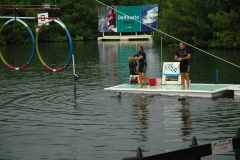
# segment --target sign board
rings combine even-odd
[[[180,62],[165,62],[163,63],[162,80],[162,84],[181,84],[180,66]]]
[[[150,4],[152,5],[134,6],[121,6],[103,7],[99,7],[98,10],[98,31],[101,32],[138,32],[153,31],[158,25],[158,5],[156,4]]]
[[[42,8],[50,8],[50,3],[43,3],[42,6]]]
[[[180,74],[180,65],[179,67],[180,63],[178,62],[165,62],[163,66],[163,75],[166,76],[179,76]]]
[[[48,20],[48,13],[39,13],[41,14],[37,14],[38,22],[38,26],[41,26],[44,22]],[[49,25],[49,23],[44,24],[47,25]]]
[[[141,30],[141,10],[140,6],[136,6],[126,7],[122,6],[124,7],[119,7],[115,8],[121,13],[117,13],[117,18],[116,16],[117,22],[117,31],[120,32],[140,32]],[[123,13],[125,14],[122,14]]]
[[[212,154],[212,155],[216,154],[220,154],[220,153],[232,151],[233,149],[232,139],[231,138],[229,139],[222,140],[211,142]]]

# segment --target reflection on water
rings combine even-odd
[[[116,77],[121,80],[119,82],[124,83],[128,81],[126,81],[126,77],[128,77],[129,73],[129,62],[127,58],[130,56],[134,56],[138,51],[137,50],[137,46],[142,45],[146,54],[146,58],[148,63],[147,74],[148,77],[160,77],[160,66],[159,51],[155,48],[154,48],[152,43],[146,42],[147,41],[131,42],[131,43],[123,41],[117,42],[105,42],[99,41],[98,43],[100,58],[100,63],[101,71],[106,74],[109,75],[109,80],[114,81],[117,79],[112,79]]]
[[[72,64],[61,73],[52,73],[45,69],[35,55],[31,64],[24,70],[20,72],[10,70],[0,62],[0,159],[10,160],[15,159],[23,160],[38,159],[73,159],[77,160],[86,159],[94,160],[96,159],[109,160],[135,156],[137,147],[141,147],[144,151],[143,155],[148,156],[189,147],[193,136],[197,138],[198,144],[205,144],[220,139],[234,137],[240,122],[240,99],[222,98],[213,99],[207,98],[195,98],[187,97],[186,101],[178,101],[176,97],[156,95],[134,94],[122,93],[120,98],[117,93],[105,92],[103,88],[127,82],[129,77],[128,61],[127,57],[136,53],[136,46],[142,45],[146,51],[148,64],[147,77],[159,77],[160,61],[172,61],[176,49],[163,48],[163,60],[161,60],[159,45],[145,42],[74,42],[76,73],[80,78],[77,82],[77,98],[74,102],[72,71]],[[41,45],[42,58],[53,67],[63,66],[69,56],[68,52],[67,43],[50,43]],[[192,77],[195,82],[207,83],[213,74],[205,70],[209,70],[207,61],[198,61],[207,57],[196,53],[192,63]],[[16,66],[26,62],[30,54],[22,46],[6,46],[1,49],[6,60]],[[211,160],[230,160],[234,158],[233,152],[204,158]],[[234,76],[239,71],[230,67],[232,75],[227,77],[233,82],[239,82],[239,76]],[[223,83],[228,83],[227,79]],[[53,56],[50,54],[58,54]]]
[[[192,123],[191,119],[190,104],[188,101],[181,101],[181,109],[179,109],[180,116],[183,126],[181,128],[182,132],[182,136],[184,137],[190,135],[191,135],[192,129],[191,125]],[[184,139],[182,140],[186,140],[188,139]]]
[[[135,134],[137,134],[141,137],[137,139],[140,141],[147,141],[148,136],[147,138],[148,121],[148,115],[149,113],[147,108],[148,106],[149,101],[150,101],[149,97],[139,96],[135,96],[132,103],[133,109],[133,120],[139,122],[139,126],[135,128]]]

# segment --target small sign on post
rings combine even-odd
[[[180,66],[179,68],[180,63],[178,62],[165,62],[163,66],[164,73],[163,74],[167,76],[179,76],[180,74]]]
[[[181,84],[180,66],[180,62],[164,62],[163,64],[162,79],[162,84]],[[175,80],[171,80],[170,77],[176,77],[176,79]]]
[[[233,150],[232,138],[228,139],[222,140],[211,142],[212,151],[212,155],[218,154],[231,151]]]
[[[45,8],[50,8],[50,3],[43,3],[42,6],[43,10]]]
[[[48,21],[48,13],[39,13],[41,14],[37,14],[38,22],[38,26],[40,26],[46,21]],[[47,25],[49,25],[49,23],[44,24]]]

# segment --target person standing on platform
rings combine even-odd
[[[180,63],[180,67],[181,81],[182,85],[181,89],[188,89],[189,91],[190,87],[189,72],[190,70],[189,61],[191,58],[191,54],[189,49],[185,47],[185,43],[181,42],[179,44],[180,49],[176,52],[176,53],[174,57],[175,62],[176,61],[179,61]],[[185,77],[186,79],[186,85],[188,86],[185,86]]]
[[[144,51],[142,46],[138,46],[138,48],[137,46],[138,52],[136,57],[128,57],[128,60],[138,60],[139,62],[139,67],[138,71],[139,75],[139,79],[140,83],[139,81],[140,86],[138,87],[142,88],[146,88],[146,82],[147,84],[146,76],[147,64],[146,57],[146,53]]]

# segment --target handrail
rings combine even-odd
[[[187,148],[170,152],[154,155],[146,157],[140,157],[143,155],[141,154],[140,154],[141,156],[138,156],[141,152],[138,148],[137,155],[137,157],[122,159],[125,160],[176,160],[176,158],[179,160],[197,159],[206,156],[213,155],[212,143],[207,143],[209,144],[199,145],[192,145],[191,148]],[[240,127],[237,131],[237,136],[232,138],[232,147],[234,151],[235,149],[235,154],[236,160],[240,160],[240,154],[238,153],[240,150]],[[223,141],[225,140],[221,140],[219,141]],[[222,153],[225,151],[223,150],[224,151],[220,153]],[[229,140],[228,138],[227,140]]]
[[[18,8],[4,7],[0,7],[0,10],[60,10],[60,8],[42,8],[44,7],[40,8]]]
[[[59,17],[45,17],[47,18],[43,17],[22,17],[8,16],[0,16],[0,19],[14,19],[12,18],[20,19],[24,19],[33,20],[40,19],[49,20],[54,19],[59,20]]]

